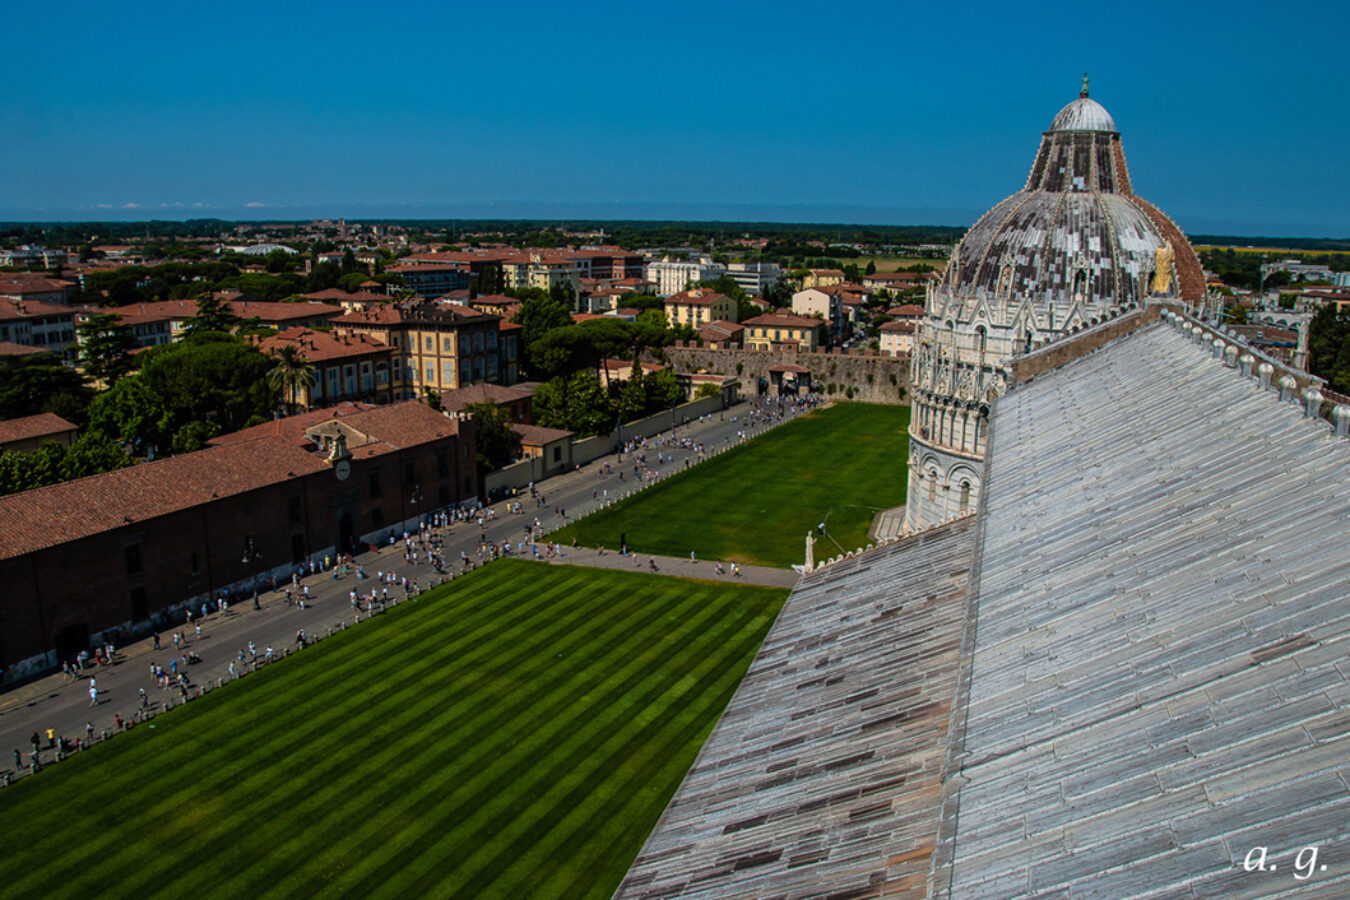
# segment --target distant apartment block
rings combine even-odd
[[[387,273],[402,275],[407,288],[424,299],[434,299],[456,291],[466,290],[470,287],[471,276],[468,270],[455,265],[422,263],[392,265],[386,268]]]
[[[701,281],[714,280],[727,273],[727,268],[706,258],[695,261],[679,261],[667,259],[647,265],[647,279],[655,284],[657,296],[667,297],[685,290]]]
[[[779,265],[771,263],[730,263],[725,274],[734,281],[746,292],[758,296],[778,282],[785,274]]]

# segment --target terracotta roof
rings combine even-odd
[[[229,299],[231,292],[216,292],[233,314],[243,319],[250,319],[256,316],[263,322],[282,322],[306,319],[318,316],[336,316],[344,312],[341,307],[315,302],[276,302]],[[147,303],[134,303],[101,311],[122,316],[126,323],[172,320],[184,320],[195,315],[198,307],[197,300],[169,300]],[[234,292],[233,297],[242,296]]]
[[[37,354],[47,352],[52,352],[48,348],[42,347],[35,347],[9,342],[0,342],[0,356],[17,356]]]
[[[890,321],[879,326],[879,331],[903,333],[912,333],[918,330],[918,323],[907,321]]]
[[[474,403],[489,402],[504,404],[515,402],[532,397],[534,392],[505,386],[484,383],[441,392],[442,406],[446,411],[457,412]]]
[[[256,316],[265,322],[278,322],[305,319],[317,316],[340,316],[344,311],[341,307],[313,302],[271,302],[250,300],[228,302],[233,313],[243,319],[249,319]]]
[[[0,497],[0,521],[6,522],[6,539],[0,543],[0,559],[13,558],[210,502],[223,497],[243,494],[328,467],[322,459],[280,439],[264,439],[217,447]]]
[[[668,304],[686,304],[702,306],[707,306],[730,299],[725,296],[713,290],[697,288],[677,293],[671,296],[664,302]]]
[[[53,278],[37,273],[2,273],[0,277],[0,295],[15,295],[62,292],[67,291],[75,287],[75,283],[67,280]]]
[[[208,441],[208,446],[221,446],[262,439],[279,438],[297,446],[303,446],[310,443],[305,434],[306,429],[325,421],[336,418],[343,418],[378,408],[373,404],[361,402],[345,401],[334,406],[289,416],[249,428],[215,437]]]
[[[844,271],[837,269],[811,269],[809,270],[813,275],[820,276],[835,276],[844,277]]]
[[[305,359],[311,362],[319,362],[386,352],[391,349],[389,345],[363,334],[337,335],[300,328],[292,328],[275,335],[262,339],[258,344],[262,351],[274,355],[281,347],[289,345],[298,347]]]
[[[590,320],[612,318],[602,314],[590,313],[572,313],[571,318],[574,323],[579,323]]]
[[[52,413],[40,413],[34,415],[0,421],[0,445],[77,430],[77,426]]]
[[[17,300],[0,297],[0,320],[11,320],[22,319],[40,316],[55,316],[60,315],[73,316],[77,308],[60,304],[37,300]]]
[[[716,320],[702,326],[699,330],[700,335],[706,339],[710,337],[714,339],[719,335],[729,337],[744,331],[744,326],[724,320]]]
[[[368,291],[348,292],[338,288],[331,288],[301,295],[310,300],[320,301],[349,302],[386,302],[391,299],[389,295]]]
[[[776,327],[815,327],[823,325],[822,321],[814,318],[785,314],[766,314],[749,319],[743,324]]]
[[[516,424],[512,426],[512,430],[520,436],[523,444],[528,445],[540,446],[573,436],[573,432],[559,429],[549,428],[541,426]]]
[[[924,316],[924,307],[914,304],[906,304],[886,310],[886,314],[897,317],[908,318],[920,318]]]

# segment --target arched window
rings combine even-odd
[[[962,516],[967,513],[969,508],[971,486],[969,480],[963,480],[960,485],[959,506],[959,512]]]
[[[930,503],[935,502],[936,497],[938,476],[936,470],[930,470],[928,478],[928,494],[927,498]]]
[[[980,357],[980,361],[982,362],[987,349],[987,331],[985,326],[981,325],[976,328],[977,342],[977,350]]]

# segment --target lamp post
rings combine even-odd
[[[245,538],[245,547],[242,562],[245,566],[250,567],[253,591],[253,608],[258,611],[260,607],[257,580],[257,566],[262,556],[255,546],[253,538],[250,536]]]

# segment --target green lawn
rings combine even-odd
[[[291,657],[0,792],[0,812],[10,837],[0,861],[0,881],[9,896],[165,896],[610,897],[737,685],[787,592],[505,559]]]
[[[622,534],[633,552],[687,557],[692,550],[701,558],[783,567],[804,561],[804,536],[823,520],[831,537],[819,540],[815,556],[822,558],[865,545],[875,512],[904,503],[907,479],[909,407],[841,403],[813,413],[643,491],[639,495],[558,531],[553,539],[569,544],[575,536],[582,545],[618,549]]]

